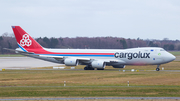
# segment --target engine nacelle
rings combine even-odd
[[[65,65],[68,66],[77,66],[79,62],[77,59],[73,58],[68,58],[64,60]]]
[[[93,68],[104,69],[106,65],[104,61],[93,61],[91,64]]]
[[[125,65],[114,65],[113,68],[125,68]]]

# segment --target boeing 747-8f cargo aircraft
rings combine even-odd
[[[84,67],[84,70],[94,70],[94,68],[97,68],[97,70],[104,70],[105,66],[112,66],[115,68],[124,68],[126,64],[127,65],[157,65],[156,71],[160,71],[159,66],[162,64],[167,63],[173,61],[176,57],[164,50],[163,48],[153,47],[132,48],[128,49],[48,49],[43,47],[37,42],[27,33],[19,26],[12,26],[19,48],[16,49],[15,52],[28,56],[48,61],[67,65],[68,66],[86,65],[86,67]]]

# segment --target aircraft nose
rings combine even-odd
[[[171,55],[171,57],[172,61],[176,59],[177,58],[173,55]]]
[[[166,52],[166,54],[164,54],[163,58],[164,62],[166,62],[167,63],[172,61],[176,59],[176,57],[170,53]]]
[[[168,55],[169,61],[172,61],[176,59],[177,58],[173,55],[169,53],[169,57]]]

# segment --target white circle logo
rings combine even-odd
[[[22,39],[20,41],[20,45],[24,46],[28,46],[29,47],[32,43],[33,42],[29,39],[29,35],[28,34],[24,34],[22,37]]]

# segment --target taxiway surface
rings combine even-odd
[[[14,69],[23,69],[27,68],[40,67],[45,67],[54,66],[58,66],[62,64],[59,64],[50,62],[37,59],[29,57],[0,57],[0,69],[5,69],[3,68],[9,69],[13,68]]]

